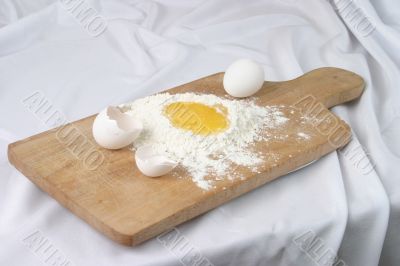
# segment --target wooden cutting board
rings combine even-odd
[[[97,146],[92,137],[91,128],[95,116],[91,116],[33,136],[9,145],[8,150],[9,161],[34,183],[64,206],[98,230],[117,242],[126,245],[135,245],[155,236],[272,180],[311,162],[336,149],[345,145],[350,139],[351,132],[347,125],[327,109],[333,106],[358,98],[363,91],[364,83],[361,77],[351,72],[335,68],[322,68],[310,72],[296,79],[283,82],[265,82],[263,88],[255,97],[259,105],[279,105],[290,119],[285,128],[278,132],[264,132],[271,135],[285,133],[285,139],[278,138],[257,143],[254,149],[266,155],[267,159],[256,173],[244,167],[234,167],[234,171],[242,174],[243,178],[231,180],[226,178],[216,182],[214,188],[207,191],[196,186],[184,171],[168,175],[158,178],[151,178],[144,176],[137,170],[132,152],[127,148],[115,151],[103,149]],[[168,90],[171,93],[191,92],[213,94],[226,98],[222,85],[223,73],[218,73]],[[308,121],[303,121],[306,116]]]

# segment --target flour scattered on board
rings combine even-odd
[[[175,94],[163,93],[139,99],[131,103],[120,105],[123,111],[142,121],[145,130],[133,144],[133,150],[142,145],[151,145],[156,152],[165,153],[172,159],[178,161],[181,169],[181,173],[186,172],[197,186],[205,190],[212,189],[220,179],[230,179],[245,178],[239,171],[234,171],[239,167],[258,174],[260,165],[267,161],[274,161],[280,155],[257,152],[254,147],[257,142],[282,141],[290,137],[284,129],[289,120],[285,112],[287,107],[280,105],[261,107],[251,100],[231,100],[218,97],[214,95],[189,93]],[[165,107],[170,103],[181,102],[200,103],[207,106],[223,106],[226,110],[226,118],[229,126],[223,131],[204,135],[196,134],[189,130],[174,127],[171,122],[165,114]],[[300,131],[296,136],[307,140],[310,136]],[[182,176],[176,169],[172,174],[178,178]],[[288,115],[293,115],[293,110],[289,110]]]

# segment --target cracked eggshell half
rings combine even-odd
[[[150,145],[146,145],[138,148],[135,153],[135,158],[136,164],[139,170],[145,175],[151,177],[158,177],[166,174],[173,170],[178,164],[176,161],[169,159],[166,155],[162,154],[157,154]]]
[[[98,144],[104,148],[111,149],[119,149],[129,145],[139,136],[143,128],[142,122],[138,120],[129,115],[124,113],[117,107],[110,106],[98,114],[93,123],[92,132],[95,140]]]

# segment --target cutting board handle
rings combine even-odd
[[[356,99],[361,96],[365,85],[363,78],[352,72],[343,69],[331,67],[326,67],[313,70],[293,80],[281,82],[265,82],[260,96],[266,98],[274,94],[289,93],[297,98],[304,97],[311,94],[318,100],[328,108]],[[279,90],[285,89],[287,90],[279,92],[275,89],[279,87]]]

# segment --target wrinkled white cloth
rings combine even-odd
[[[194,265],[202,259],[203,265],[330,265],[329,257],[337,256],[336,265],[366,266],[371,265],[400,265],[400,173],[395,167],[400,165],[400,52],[400,3],[392,0],[371,1],[319,0],[288,0],[240,1],[224,0],[128,1],[86,0],[82,3],[93,9],[106,23],[105,31],[96,36],[91,35],[86,25],[79,21],[67,5],[71,0],[54,1],[1,0],[0,8],[0,265],[137,265]],[[330,154],[313,164],[283,177],[177,227],[172,233],[148,241],[136,247],[124,247],[113,242],[62,207],[11,166],[7,159],[7,144],[51,128],[40,114],[32,113],[23,100],[38,91],[71,122],[97,112],[106,106],[130,101],[225,69],[234,59],[249,57],[263,65],[267,80],[288,80],[318,67],[333,66],[355,71],[365,79],[367,87],[360,100],[332,109],[352,126],[354,139],[345,149]],[[179,235],[186,245],[180,251],[173,245]]]

